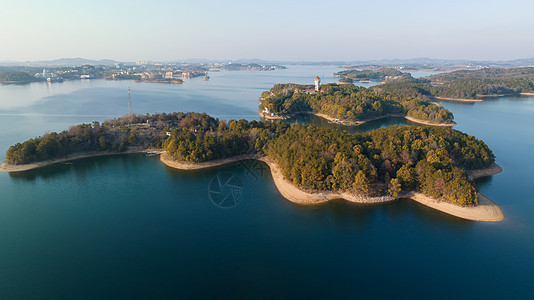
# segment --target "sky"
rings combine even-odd
[[[186,1],[148,0],[83,0],[0,0],[0,61],[31,61],[73,57],[96,59],[171,61],[192,58],[227,60],[258,58],[268,60],[307,61],[363,60],[425,57],[449,59],[500,60],[534,57],[534,0],[482,1],[476,0],[420,1],[411,0],[323,1],[309,0],[305,1],[275,0],[264,1],[214,0]]]

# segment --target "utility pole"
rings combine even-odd
[[[128,113],[129,115],[133,115],[132,104],[131,100],[130,87],[128,87],[128,94],[129,98],[128,105]]]

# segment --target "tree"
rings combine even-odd
[[[129,136],[128,139],[128,143],[131,145],[135,144],[137,139],[136,138],[135,133],[132,131]]]
[[[409,190],[415,188],[416,185],[415,170],[407,165],[403,165],[396,173],[398,181],[404,189]]]
[[[390,195],[394,197],[398,197],[399,193],[401,190],[401,184],[400,184],[398,179],[396,178],[392,178],[394,179],[391,179],[389,184],[388,187],[388,191]]]
[[[359,170],[355,177],[353,185],[353,189],[354,189],[356,193],[367,194],[369,191],[370,182],[368,178],[365,173],[361,170]]]

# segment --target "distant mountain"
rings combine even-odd
[[[262,65],[272,64],[276,63],[272,61],[268,61],[260,59],[252,58],[254,59],[248,59],[226,60],[221,60],[223,59],[215,60],[211,59],[193,58],[189,58],[187,59],[174,61],[174,62],[183,63],[181,62],[190,63],[199,63],[197,64],[204,63],[226,63],[230,62],[240,64],[257,64]]]
[[[60,58],[60,59],[40,61],[28,61],[24,62],[8,61],[4,61],[0,62],[0,65],[8,65],[29,66],[78,66],[87,64],[92,65],[112,65],[119,62],[112,60],[106,59],[98,60],[94,60],[82,58]]]
[[[326,65],[349,66],[362,66],[366,65],[373,66],[439,66],[443,67],[460,66],[484,66],[509,67],[534,66],[534,57],[504,61],[477,60],[445,59],[440,59],[420,57],[421,58],[401,59],[360,60],[344,61],[292,61],[266,60],[255,58],[235,60],[192,58],[171,61],[171,63],[205,64],[214,63],[226,63],[230,62],[238,64],[279,65],[288,65],[292,64],[301,65]],[[0,66],[48,67],[61,66],[78,66],[86,64],[93,65],[112,65],[118,63],[134,64],[130,62],[121,62],[109,59],[95,60],[80,58],[60,58],[60,59],[40,61],[28,61],[24,62],[16,61],[0,61]]]
[[[215,60],[199,58],[187,58],[189,59],[180,60],[176,60],[171,62],[178,63],[185,63],[195,64],[199,64],[218,63],[226,61],[224,60]]]
[[[534,58],[530,58],[502,61],[480,60],[463,60],[424,58],[413,58],[411,59],[387,59],[363,61],[354,62],[350,62],[350,65],[379,65],[383,66],[387,65],[396,66],[404,65],[417,66],[423,66],[427,65],[436,66],[458,66],[462,65],[481,66],[511,67],[530,66],[534,66]]]

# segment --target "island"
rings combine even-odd
[[[427,125],[444,126],[450,127],[455,125],[452,113],[441,106],[424,99],[403,96],[388,92],[378,92],[371,88],[358,87],[351,84],[330,84],[320,85],[320,78],[316,77],[315,87],[311,85],[287,84],[277,84],[268,91],[263,92],[260,99],[260,116],[266,119],[287,119],[299,114],[313,114],[327,119],[333,122],[348,125],[358,125],[373,120],[390,117],[403,117],[414,122]]]
[[[378,82],[391,81],[405,80],[410,78],[412,76],[408,73],[405,73],[393,68],[380,68],[382,69],[370,70],[361,70],[353,69],[341,71],[334,73],[334,77],[341,77],[340,82],[345,82],[349,80],[356,80],[361,82],[365,82],[378,81]]]
[[[42,81],[42,79],[34,77],[26,72],[14,71],[12,72],[0,72],[0,83],[7,83],[11,84],[15,83],[18,84],[34,82],[38,81]]]
[[[426,99],[432,99],[471,102],[483,101],[486,98],[507,96],[534,95],[534,67],[523,67],[519,68],[484,68],[476,70],[461,70],[448,73],[441,73],[417,79],[407,75],[398,80],[390,82],[386,82],[381,85],[373,87],[377,92],[385,92],[396,93],[408,97],[416,97]]]
[[[241,70],[252,71],[269,71],[281,69],[286,69],[286,67],[285,66],[269,64],[267,65],[262,65],[255,63],[246,64],[234,63],[230,63],[228,64],[224,64],[219,67],[224,70],[237,71]]]
[[[491,200],[478,193],[472,178],[479,176],[486,176],[500,172],[492,152],[484,142],[452,128],[425,126],[394,126],[351,135],[346,132],[306,125],[238,120],[225,121],[216,119],[206,114],[192,113],[171,113],[173,114],[131,115],[99,123],[78,125],[59,133],[51,133],[11,146],[6,154],[6,160],[0,168],[3,172],[12,172],[29,169],[80,157],[152,150],[162,154],[160,160],[171,167],[182,169],[205,168],[247,159],[258,159],[268,164],[277,187],[282,196],[293,202],[303,204],[317,204],[340,198],[359,203],[379,203],[402,198],[410,198],[435,209],[466,219],[481,221],[499,221],[503,219],[502,211]]]
[[[184,81],[182,79],[176,78],[138,78],[140,79],[135,79],[136,82],[140,82],[159,83],[167,83],[182,84]]]

